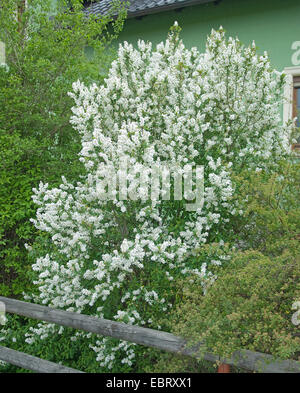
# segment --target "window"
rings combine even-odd
[[[293,117],[297,117],[297,119],[296,123],[297,127],[300,127],[300,118],[299,120],[300,112],[300,76],[297,76],[293,78]]]
[[[299,129],[300,125],[300,76],[294,76],[293,79],[293,117],[297,117],[296,124],[296,125]],[[300,153],[300,137],[298,137],[297,143],[293,145],[293,149],[299,151]]]
[[[288,81],[285,87],[284,94],[285,101],[283,109],[283,121],[286,122],[296,117],[297,117],[296,126],[300,128],[300,67],[289,67],[284,69],[284,71],[288,77]],[[300,153],[300,138],[299,136],[297,143],[293,144],[292,149]]]

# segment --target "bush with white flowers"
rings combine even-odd
[[[166,41],[153,49],[151,43],[139,41],[136,49],[126,42],[121,46],[104,85],[88,87],[79,82],[74,83],[71,95],[76,103],[71,121],[83,138],[80,159],[86,167],[86,175],[75,184],[70,184],[64,177],[59,188],[49,188],[48,184],[40,184],[34,195],[38,210],[34,223],[36,228],[49,234],[51,241],[45,242],[43,255],[39,256],[33,265],[36,278],[37,293],[26,298],[49,306],[157,329],[156,317],[168,312],[176,300],[176,294],[172,289],[172,280],[181,275],[197,274],[205,282],[211,279],[210,266],[227,260],[226,254],[213,255],[204,261],[196,257],[205,242],[224,242],[231,217],[241,212],[234,199],[235,184],[231,180],[231,171],[237,171],[241,168],[266,169],[280,156],[288,152],[290,128],[281,126],[280,107],[284,76],[271,68],[267,54],[259,56],[254,45],[245,48],[237,39],[226,39],[223,30],[213,31],[207,40],[206,50],[200,54],[196,48],[187,49],[179,38],[179,28],[175,22]],[[152,168],[165,163],[177,165],[184,177],[186,165],[204,166],[204,205],[192,212],[186,209],[186,201],[160,198],[151,198],[144,187],[136,187],[136,181],[141,168]],[[122,364],[130,366],[134,364],[135,344],[99,337],[89,343],[103,369],[114,370]],[[118,192],[113,193],[111,198],[105,198],[106,188],[103,181],[109,172],[111,183],[115,182],[114,174],[121,170],[124,161],[131,166],[126,178],[131,198],[121,199]],[[59,331],[55,326],[41,323],[26,334],[28,343]],[[72,339],[84,334],[77,332]]]

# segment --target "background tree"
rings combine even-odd
[[[0,210],[0,291],[2,295],[17,296],[27,287],[28,281],[24,278],[29,267],[24,243],[29,242],[37,234],[28,219],[36,212],[31,200],[32,188],[41,180],[57,183],[62,173],[67,173],[72,178],[80,173],[81,169],[76,156],[80,148],[78,135],[69,124],[73,100],[67,96],[73,82],[79,78],[89,84],[93,82],[101,83],[113,56],[113,51],[108,49],[109,44],[118,36],[125,18],[125,10],[116,1],[109,15],[87,18],[83,12],[82,0],[66,0],[30,0],[26,2],[17,0],[8,0],[0,4],[0,41],[5,43],[7,67],[0,67]],[[118,11],[118,17],[111,16]]]

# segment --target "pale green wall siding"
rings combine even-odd
[[[224,0],[216,6],[212,3],[183,8],[180,12],[173,11],[145,16],[141,19],[128,19],[121,34],[119,42],[126,40],[134,44],[139,38],[157,43],[165,39],[169,28],[176,19],[183,30],[181,35],[186,46],[196,46],[203,50],[206,37],[212,28],[217,29],[221,24],[230,36],[237,36],[245,45],[255,41],[261,52],[265,50],[269,53],[273,66],[280,70],[288,66],[292,66],[291,57],[295,50],[291,49],[292,43],[300,40],[300,0]]]

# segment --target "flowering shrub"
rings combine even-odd
[[[234,182],[238,185],[239,203],[244,212],[242,217],[238,217],[233,225],[233,229],[238,240],[237,244],[239,248],[244,250],[251,249],[257,250],[271,257],[279,255],[288,249],[290,252],[299,250],[300,230],[300,223],[299,219],[300,211],[299,197],[300,193],[300,162],[291,162],[291,160],[286,160],[281,162],[277,170],[270,173],[265,171],[255,172],[243,171],[234,176]]]
[[[196,282],[192,285],[182,280],[177,281],[177,292],[180,300],[164,322],[164,317],[159,321],[176,335],[184,336],[191,341],[191,345],[203,340],[207,343],[207,350],[228,357],[236,350],[247,349],[271,354],[278,358],[300,360],[300,337],[299,333],[300,319],[297,323],[297,313],[300,296],[300,225],[299,217],[300,211],[299,201],[300,185],[299,175],[300,164],[286,161],[281,163],[277,172],[267,173],[263,171],[257,172],[244,171],[238,174],[239,193],[238,197],[244,209],[243,217],[238,217],[233,225],[238,241],[238,249],[227,250],[231,255],[230,263],[225,266],[215,267],[218,278],[207,291],[205,297],[201,292],[201,284]],[[199,363],[183,357],[174,359],[170,354],[164,354],[152,369],[158,372],[181,372],[199,368]],[[212,244],[207,244],[201,252],[211,253]]]
[[[196,252],[207,242],[218,242],[222,246],[231,217],[241,213],[234,197],[234,184],[231,179],[231,171],[243,168],[268,168],[276,158],[288,152],[290,127],[281,127],[279,111],[280,93],[285,76],[271,69],[267,54],[258,57],[255,46],[244,48],[237,39],[225,39],[224,30],[212,31],[204,53],[199,53],[196,48],[186,49],[179,37],[179,29],[175,23],[166,42],[159,44],[153,51],[151,43],[138,42],[138,49],[125,42],[119,49],[117,60],[113,62],[104,85],[87,87],[79,81],[73,84],[75,105],[71,122],[82,138],[80,158],[86,169],[86,175],[75,185],[64,179],[60,187],[51,189],[45,184],[40,184],[33,197],[38,209],[34,223],[37,229],[48,232],[50,241],[32,248],[33,256],[43,250],[33,265],[37,293],[26,298],[49,306],[159,329],[156,322],[159,316],[169,311],[177,298],[171,283],[174,277],[193,274],[206,281],[214,280],[210,268],[228,259],[225,252],[213,253],[203,261]],[[204,206],[193,211],[186,210],[182,200],[147,197],[146,187],[137,185],[141,167],[151,168],[166,163],[179,166],[181,175],[186,176],[186,166],[204,166]],[[128,370],[134,363],[136,345],[107,338],[87,336],[101,366],[105,369],[120,371],[120,361]],[[130,164],[130,172],[125,179],[129,184],[130,199],[119,198],[116,191],[108,200],[104,178],[111,174],[110,182],[115,183],[114,174],[121,170],[124,162]],[[42,323],[26,334],[28,344],[39,336],[43,340],[55,332],[61,332],[65,329]],[[86,334],[77,332],[71,339],[75,341]],[[153,192],[160,193],[157,184]]]
[[[172,330],[175,334],[188,338],[191,346],[201,342],[206,342],[206,351],[215,353],[224,358],[230,358],[234,351],[244,349],[270,354],[279,359],[292,359],[299,360],[300,354],[299,320],[297,311],[300,305],[300,245],[291,251],[287,248],[283,254],[271,258],[255,250],[238,251],[234,253],[230,264],[220,270],[218,278],[208,290],[204,297],[199,290],[199,284],[187,285],[181,282],[178,289],[182,292],[183,300],[169,318],[169,322],[172,326]],[[171,356],[166,356],[165,363],[170,367]],[[160,372],[165,372],[160,362]]]
[[[119,34],[126,16],[123,6],[114,5],[112,12],[100,19],[91,16],[87,19],[82,11],[82,0],[7,0],[0,2],[0,47],[4,43],[6,67],[0,66],[0,213],[0,292],[2,296],[20,297],[24,291],[28,292],[32,291],[32,283],[26,275],[31,269],[27,251],[24,247],[24,242],[31,243],[38,233],[28,219],[35,216],[36,208],[31,198],[32,188],[41,180],[59,186],[62,175],[74,180],[81,173],[82,165],[75,161],[80,147],[80,138],[69,122],[73,100],[66,95],[72,87],[72,82],[79,78],[87,83],[94,81],[102,83],[115,52],[104,50]],[[87,46],[93,51],[93,58],[84,55]],[[119,13],[117,19],[112,16],[116,10]]]

